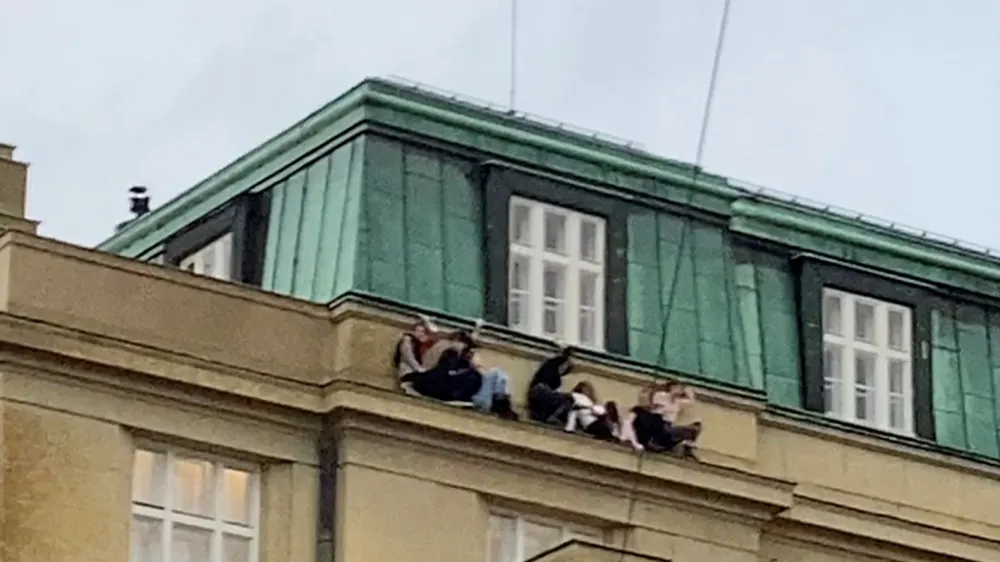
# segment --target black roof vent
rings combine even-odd
[[[138,218],[150,212],[150,198],[147,194],[147,188],[143,186],[134,186],[129,189],[130,196],[130,212],[134,214],[134,218]]]

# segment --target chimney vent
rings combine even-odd
[[[150,212],[150,198],[147,194],[147,188],[143,186],[134,186],[129,189],[130,196],[130,211],[134,216],[134,218],[138,218]]]

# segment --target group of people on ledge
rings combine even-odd
[[[601,403],[594,385],[588,381],[580,381],[568,392],[562,389],[563,378],[575,369],[571,347],[561,346],[558,353],[540,364],[531,381],[526,399],[528,417],[535,422],[561,427],[568,432],[579,432],[602,440],[625,443],[638,451],[662,452],[669,451],[693,458],[697,439],[701,431],[701,422],[685,425],[677,424],[678,415],[695,402],[693,389],[676,381],[669,380],[656,383],[643,390],[637,403],[623,420],[614,401]],[[468,404],[477,409],[510,420],[518,420],[508,390],[508,376],[501,368],[484,366],[477,351],[481,320],[474,329],[442,333],[429,318],[423,317],[403,333],[395,348],[393,362],[401,388],[406,392],[450,403]]]

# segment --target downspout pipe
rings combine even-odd
[[[320,434],[318,445],[319,468],[318,473],[319,481],[316,562],[335,562],[336,554],[335,541],[337,504],[337,480],[339,468],[339,445],[334,431],[332,418],[328,415],[323,423],[323,428]]]

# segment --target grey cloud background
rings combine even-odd
[[[150,186],[154,204],[161,204],[369,75],[396,74],[497,103],[507,102],[509,0],[368,0],[361,2],[302,0],[88,0],[8,1],[0,11],[0,140],[19,145],[18,157],[31,163],[29,216],[42,220],[42,234],[91,245],[109,235],[115,223],[127,217],[126,188],[137,183]],[[735,0],[704,163],[707,169],[799,195],[1000,248],[1000,0]],[[693,160],[722,0],[520,0],[518,109],[636,141],[657,154]]]

